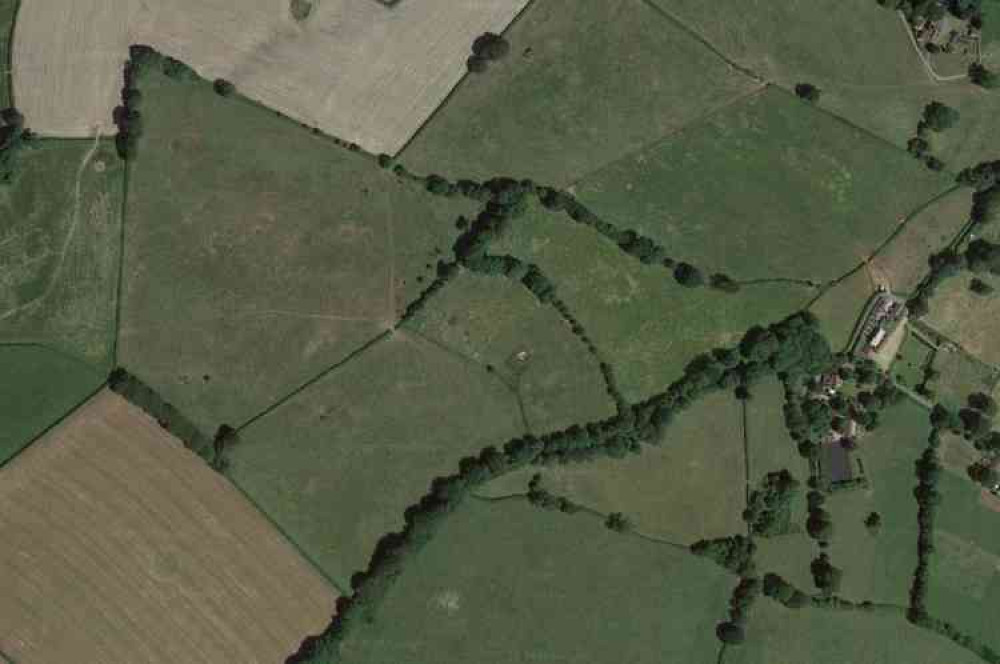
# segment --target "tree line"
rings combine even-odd
[[[107,384],[110,389],[154,419],[160,426],[182,442],[186,448],[198,455],[215,470],[222,472],[227,466],[226,453],[229,448],[238,442],[237,432],[231,427],[224,424],[219,427],[214,437],[208,437],[190,420],[152,388],[136,376],[120,367],[113,370],[108,377]]]
[[[741,516],[748,524],[752,534],[764,537],[771,537],[788,533],[791,527],[791,510],[792,502],[799,493],[800,484],[786,468],[779,471],[770,472],[762,479],[759,486],[751,492],[747,507]]]
[[[24,116],[14,107],[10,107],[0,110],[0,185],[11,185],[16,177],[15,163],[16,153],[33,138],[32,133],[25,126]]]

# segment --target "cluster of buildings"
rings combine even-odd
[[[928,51],[933,52],[939,51],[949,53],[957,51],[967,55],[978,55],[980,32],[970,21],[958,18],[947,12],[943,18],[931,21],[923,17],[918,18],[912,25],[913,32],[918,44]]]
[[[888,291],[884,290],[877,294],[875,299],[856,339],[854,349],[855,354],[866,357],[870,357],[878,352],[884,342],[906,315],[905,302]]]

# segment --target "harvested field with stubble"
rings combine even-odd
[[[238,664],[279,662],[296,650],[303,637],[323,629],[333,613],[336,593],[235,489],[190,453],[146,415],[107,390],[89,402],[0,472],[0,570],[0,650],[19,664],[45,664],[56,662]]]
[[[81,137],[90,134],[95,126],[109,129],[129,44],[147,44],[194,67],[204,77],[229,79],[249,97],[302,122],[375,152],[397,153],[461,79],[473,40],[485,31],[501,32],[528,0],[488,0],[456,3],[451,0],[406,1],[390,9],[372,0],[330,0],[316,4],[306,21],[295,20],[287,0],[213,1],[160,0],[156,2],[83,0],[67,6],[57,0],[34,0],[25,4],[15,40],[15,86],[19,93],[19,103],[38,132]]]

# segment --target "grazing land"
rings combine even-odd
[[[566,217],[553,215],[535,207],[524,219],[517,222],[507,244],[499,243],[497,251],[507,251],[527,262],[536,263],[556,285],[558,296],[564,300],[616,372],[617,383],[628,400],[639,400],[664,388],[679,377],[685,365],[697,354],[737,341],[749,326],[777,321],[803,306],[812,291],[797,284],[771,283],[749,286],[734,295],[707,288],[691,289],[678,285],[667,269],[644,265],[621,252],[618,247],[590,229],[570,222]]]
[[[17,174],[12,185],[0,187],[0,341],[39,342],[67,350],[106,372],[110,366],[114,332],[116,289],[120,250],[122,183],[123,167],[108,139],[69,141],[35,140],[17,153]]]
[[[988,364],[1000,366],[1000,295],[979,296],[968,289],[973,274],[965,272],[945,281],[937,290],[930,302],[930,311],[925,320],[936,330],[958,344],[968,353]]]
[[[774,602],[762,600],[755,606],[748,629],[753,636],[741,647],[727,650],[726,662],[730,664],[772,664],[776,662],[808,662],[816,664],[839,664],[846,662],[872,664],[892,664],[903,661],[915,664],[980,664],[982,660],[943,637],[922,630],[908,623],[901,611],[831,611],[819,609],[789,610]]]
[[[402,526],[402,511],[420,498],[434,477],[451,472],[459,459],[525,432],[515,397],[498,377],[407,331],[396,331],[243,431],[240,444],[233,449],[228,475],[328,575],[346,586],[351,574],[364,568],[379,537]]]
[[[940,373],[932,383],[938,401],[953,409],[965,407],[969,394],[978,393],[991,394],[995,389],[1000,378],[1000,371],[965,353],[950,347],[944,347],[934,355],[933,367]]]
[[[255,509],[233,488],[140,411],[107,390],[98,395],[0,471],[0,535],[5,543],[0,549],[0,614],[4,625],[0,648],[12,660],[26,664],[77,661],[117,663],[136,662],[165,663],[276,662],[293,652],[304,634],[320,630],[332,613],[336,594]]]
[[[443,528],[439,536],[419,553],[412,570],[389,592],[383,620],[359,627],[345,643],[339,660],[347,664],[409,664],[478,662],[496,664],[518,661],[601,662],[617,661],[625,651],[636,661],[714,661],[717,649],[714,629],[723,612],[734,582],[724,571],[679,549],[608,531],[594,517],[543,512],[521,501],[490,504],[473,502],[462,507]]]
[[[5,424],[0,431],[0,463],[7,461],[47,427],[69,412],[102,383],[105,377],[102,373],[76,358],[41,346],[29,345],[0,345],[0,365],[3,369],[0,379],[0,420]]]
[[[465,61],[473,40],[485,31],[502,31],[528,0],[494,0],[490,2],[457,3],[447,0],[403,2],[389,10],[375,1],[333,0],[318,3],[307,20],[298,23],[284,2],[261,0],[240,3],[161,0],[151,3],[128,0],[74,2],[69,12],[58,0],[35,0],[25,3],[15,40],[14,71],[20,106],[41,133],[86,137],[97,127],[109,131],[120,82],[121,67],[129,44],[148,44],[191,65],[202,76],[229,80],[248,96],[300,121],[376,153],[396,153],[465,74]],[[66,36],[49,48],[36,48],[49,32]]]
[[[685,545],[706,538],[724,537],[745,532],[746,526],[741,517],[746,501],[746,477],[740,406],[730,393],[720,393],[707,398],[683,413],[657,446],[645,450],[641,455],[552,468],[529,468],[502,478],[486,488],[482,495],[494,496],[524,492],[532,475],[541,471],[544,487],[554,494],[601,513],[622,512],[632,521],[637,531]]]
[[[173,80],[151,65],[140,76],[145,128],[129,178],[120,354],[122,362],[209,432],[223,422],[237,425],[393,326],[402,308],[423,288],[416,278],[432,277],[438,256],[451,246],[456,216],[473,208],[464,200],[438,198],[376,166],[370,159],[345,151],[254,105],[215,94],[209,82]]]
[[[417,171],[478,178],[503,174],[564,187],[600,166],[644,146],[760,86],[738,72],[642,0],[545,0],[534,2],[506,33],[512,52],[483,75],[467,77],[400,157]]]
[[[537,434],[563,429],[579,421],[611,416],[615,410],[597,361],[553,308],[541,304],[522,286],[501,278],[463,273],[404,329],[420,334],[500,378],[520,402],[531,431]]]
[[[824,292],[810,305],[809,310],[819,319],[824,332],[833,347],[838,350],[847,350],[857,328],[866,304],[874,293],[875,287],[870,270],[860,269]]]
[[[924,382],[926,366],[930,365],[935,356],[934,349],[923,341],[911,329],[900,348],[897,358],[892,366],[892,374],[897,383],[911,389]]]
[[[934,195],[952,186],[950,177],[930,171],[914,158],[818,110],[787,92],[772,86],[639,153],[630,155],[584,179],[575,188],[576,195],[600,217],[623,228],[633,228],[656,239],[676,255],[709,269],[723,271],[738,280],[786,278],[823,282],[836,279],[861,263],[890,236],[902,219]],[[893,187],[885,187],[885,173],[892,173]]]

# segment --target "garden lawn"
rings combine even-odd
[[[623,228],[631,228],[657,239],[672,257],[693,263],[708,271],[722,271],[739,280],[784,278],[825,282],[842,276],[872,254],[895,230],[902,219],[953,184],[950,176],[932,172],[904,152],[882,142],[774,86],[729,107],[643,151],[627,156],[586,178],[573,188],[579,199],[604,220]]]
[[[484,276],[469,272],[464,272],[434,297],[413,321],[406,324],[406,330],[421,334],[502,379],[520,401],[532,431],[537,434],[565,428],[575,423],[603,419],[615,413],[615,406],[609,395],[597,361],[553,307],[541,304],[523,286],[498,276]]]
[[[110,368],[114,331],[116,290],[120,255],[120,215],[124,170],[109,139],[68,140],[37,139],[26,144],[15,156],[16,180],[0,192],[0,341],[36,342],[66,350],[106,372]]]
[[[372,159],[333,145],[330,141],[241,98],[218,96],[209,82],[173,80],[151,65],[140,76],[144,130],[131,172],[127,212],[120,361],[207,431],[226,421],[237,426],[324,369],[336,363],[394,324],[403,308],[433,278],[435,264],[454,240],[456,218],[476,209],[468,200],[439,198],[377,166]]]
[[[771,283],[752,285],[732,294],[706,288],[688,288],[678,285],[669,271],[657,266],[643,265],[590,228],[573,223],[567,216],[548,213],[536,205],[514,225],[510,238],[490,249],[496,253],[511,253],[524,261],[537,264],[556,287],[556,291],[615,370],[618,384],[626,399],[637,401],[661,391],[681,376],[684,367],[696,354],[736,343],[751,325],[775,323],[803,307],[812,290],[795,284]]]
[[[588,514],[570,516],[539,510],[522,501],[490,504],[469,500],[446,519],[434,539],[415,555],[388,594],[373,623],[358,623],[342,647],[342,664],[469,664],[504,664],[533,661],[603,664],[609,662],[714,661],[718,647],[714,627],[722,618],[735,580],[720,568],[687,552],[610,531]]]
[[[58,351],[35,345],[0,345],[0,416],[4,425],[0,430],[0,464],[6,462],[42,432],[67,414],[100,386],[106,376],[87,363]]]
[[[240,443],[233,448],[228,475],[320,569],[344,587],[351,574],[365,568],[379,538],[402,527],[404,510],[425,495],[433,478],[457,472],[459,459],[525,433],[515,398],[497,376],[407,331],[398,331],[347,362],[242,431]]]
[[[467,76],[403,152],[400,160],[417,173],[436,172],[449,177],[483,179],[500,175],[533,179],[542,183],[564,186],[602,165],[644,146],[759,85],[731,68],[696,40],[658,14],[642,0],[536,0],[505,33],[512,49],[505,59],[491,64],[487,72]]]

